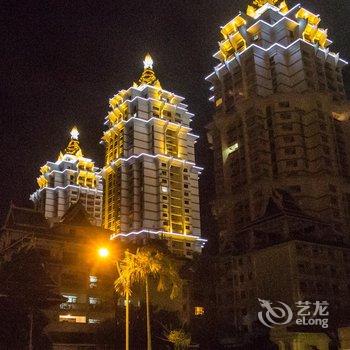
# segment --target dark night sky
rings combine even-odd
[[[164,88],[186,97],[190,109],[196,116],[192,125],[196,133],[202,135],[197,150],[198,163],[206,167],[201,180],[202,205],[204,221],[203,231],[208,232],[210,225],[208,204],[214,193],[209,149],[206,143],[204,125],[209,119],[212,111],[208,99],[208,86],[204,79],[216,62],[211,56],[217,49],[220,27],[236,15],[239,9],[245,11],[248,0],[218,0],[128,1],[122,0],[86,1],[38,1],[27,1],[3,1],[0,10],[1,67],[0,74],[1,107],[0,174],[0,219],[2,223],[11,199],[18,205],[29,205],[28,196],[35,190],[39,167],[49,160],[55,160],[60,150],[64,149],[68,141],[70,128],[76,124],[80,131],[80,139],[85,155],[94,159],[99,167],[103,165],[103,147],[98,144],[103,131],[103,121],[108,109],[108,99],[121,89],[129,87],[141,74],[144,55],[149,51],[155,62],[155,70]],[[321,27],[329,28],[330,38],[334,40],[333,51],[340,51],[343,58],[350,60],[350,0],[312,1],[301,1],[306,8],[322,15]],[[350,86],[350,69],[346,68],[346,76],[348,91]],[[289,6],[294,5],[297,1],[289,1]]]

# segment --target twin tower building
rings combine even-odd
[[[153,62],[151,56],[147,55],[144,61],[144,70],[138,82],[128,89],[119,91],[109,102],[110,110],[105,120],[108,130],[104,132],[101,142],[105,147],[105,164],[102,170],[96,167],[94,162],[84,156],[78,140],[79,133],[76,127],[71,130],[71,141],[55,162],[48,162],[39,169],[41,173],[37,180],[39,187],[30,197],[38,210],[43,212],[46,218],[53,222],[60,221],[70,206],[79,202],[83,205],[93,223],[111,231],[111,239],[139,239],[161,237],[167,239],[170,250],[175,253],[189,257],[195,252],[200,252],[205,242],[201,237],[198,184],[198,178],[202,169],[195,164],[194,144],[199,137],[192,133],[190,123],[193,116],[188,110],[183,97],[163,89],[153,70]]]
[[[349,108],[346,104],[342,68],[348,63],[330,50],[331,42],[327,30],[320,28],[320,17],[299,5],[289,8],[284,0],[254,0],[245,13],[240,13],[221,28],[222,39],[214,56],[219,62],[206,80],[210,83],[215,112],[208,129],[208,137],[213,149],[216,186],[215,214],[217,218],[221,252],[230,251],[238,243],[233,239],[236,234],[263,215],[271,196],[276,203],[283,202],[286,192],[292,195],[303,211],[313,217],[326,218],[336,223],[338,232],[350,226],[350,198],[349,125],[345,121],[349,119]],[[73,128],[69,145],[56,162],[47,162],[41,169],[41,175],[38,179],[39,188],[31,197],[37,207],[51,220],[60,220],[69,206],[78,201],[82,203],[93,221],[111,231],[111,238],[165,237],[173,251],[188,256],[200,251],[206,241],[201,238],[198,186],[198,180],[201,170],[195,163],[194,146],[198,136],[192,133],[190,123],[193,116],[188,110],[183,98],[163,89],[153,70],[151,57],[147,55],[144,62],[144,70],[138,82],[127,90],[122,90],[110,100],[110,110],[104,124],[108,127],[102,138],[105,149],[105,164],[101,172],[93,162],[83,156],[78,139],[78,131]]]

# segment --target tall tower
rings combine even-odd
[[[153,70],[153,62],[151,56],[147,55],[144,61],[144,70],[138,82],[128,89],[119,91],[110,101],[110,110],[105,123],[108,127],[102,138],[106,148],[104,174],[105,185],[103,226],[114,232],[113,238],[141,239],[159,236],[167,239],[169,247],[173,252],[189,257],[195,252],[200,252],[205,240],[201,238],[198,187],[198,179],[201,169],[195,165],[194,145],[198,137],[191,133],[190,123],[193,116],[187,109],[187,105],[183,103],[184,98],[163,89]]]
[[[213,55],[220,62],[206,79],[211,84],[212,98],[216,110],[209,128],[208,137],[214,151],[216,194],[215,212],[220,226],[222,245],[228,244],[235,232],[263,214],[269,198],[276,189],[286,191],[294,197],[303,211],[310,215],[330,220],[343,227],[349,227],[350,219],[349,116],[350,112],[349,104],[345,100],[342,69],[347,63],[329,48],[332,42],[328,37],[327,30],[319,28],[320,18],[300,5],[289,9],[285,1],[275,0],[255,0],[245,13],[240,13],[221,28],[222,39],[219,43],[219,51]]]
[[[84,157],[78,140],[79,132],[75,126],[71,131],[71,139],[64,153],[60,152],[57,162],[48,162],[40,168],[40,175],[37,180],[39,187],[30,197],[34,204],[36,209],[44,213],[45,217],[52,222],[59,222],[71,205],[79,201],[85,208],[90,217],[92,223],[101,227],[102,219],[102,206],[103,192],[102,177],[99,169],[95,167],[94,162],[90,159]]]

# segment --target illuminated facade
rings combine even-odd
[[[212,98],[216,110],[209,128],[208,137],[214,151],[216,182],[216,202],[214,206],[220,229],[222,249],[229,249],[234,231],[243,227],[261,215],[273,190],[277,188],[284,189],[293,195],[302,209],[309,215],[329,218],[345,229],[350,226],[350,192],[349,143],[350,137],[349,122],[350,108],[345,99],[342,71],[347,62],[329,50],[331,43],[326,30],[320,27],[320,18],[300,5],[289,8],[284,1],[256,1],[245,12],[241,13],[221,28],[223,38],[219,45],[219,51],[213,55],[220,62],[206,79],[211,84]]]
[[[183,103],[184,98],[163,89],[153,70],[153,61],[148,54],[144,62],[144,70],[138,82],[127,90],[122,90],[110,100],[111,110],[106,118],[108,129],[104,134],[102,140],[106,148],[104,174],[105,187],[104,192],[104,212],[103,225],[114,232],[113,237],[135,239],[160,236],[167,239],[169,247],[173,252],[190,257],[194,251],[200,252],[205,240],[201,239],[198,187],[198,179],[201,169],[195,165],[194,145],[198,137],[191,133],[190,123],[193,116],[187,109],[187,105]]]
[[[253,332],[260,306],[257,299],[280,300],[292,305],[301,300],[328,300],[338,310],[333,312],[341,318],[341,311],[348,313],[349,267],[350,188],[349,148],[350,132],[349,118],[350,109],[345,97],[342,68],[348,63],[329,50],[331,43],[326,31],[320,27],[320,18],[299,5],[289,8],[284,0],[255,0],[245,13],[241,13],[221,28],[222,40],[214,57],[220,61],[206,80],[210,82],[215,113],[208,127],[208,137],[214,153],[216,196],[213,208],[219,227],[219,255],[215,264],[217,313],[226,336],[232,338],[241,332]],[[270,334],[280,349],[318,348],[327,349],[319,342],[322,337],[328,346],[326,334],[307,337],[304,329],[289,327],[278,335]]]
[[[74,127],[71,132],[71,139],[64,153],[61,152],[56,162],[48,162],[40,168],[40,175],[37,180],[39,187],[30,197],[38,211],[42,212],[49,221],[54,222],[60,221],[71,205],[79,201],[85,208],[93,224],[101,227],[102,219],[102,201],[103,193],[102,176],[100,170],[96,168],[92,160],[84,157],[78,141],[79,131]]]

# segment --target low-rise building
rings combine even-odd
[[[32,209],[11,206],[0,236],[0,251],[4,257],[10,259],[12,253],[22,246],[30,246],[41,255],[50,277],[57,287],[58,292],[66,301],[45,311],[49,321],[46,331],[55,349],[80,349],[91,348],[95,343],[95,332],[99,323],[103,321],[114,317],[113,288],[113,264],[108,264],[98,258],[98,248],[108,243],[110,232],[92,225],[82,204],[78,203],[70,207],[60,222],[51,226],[43,214]]]

